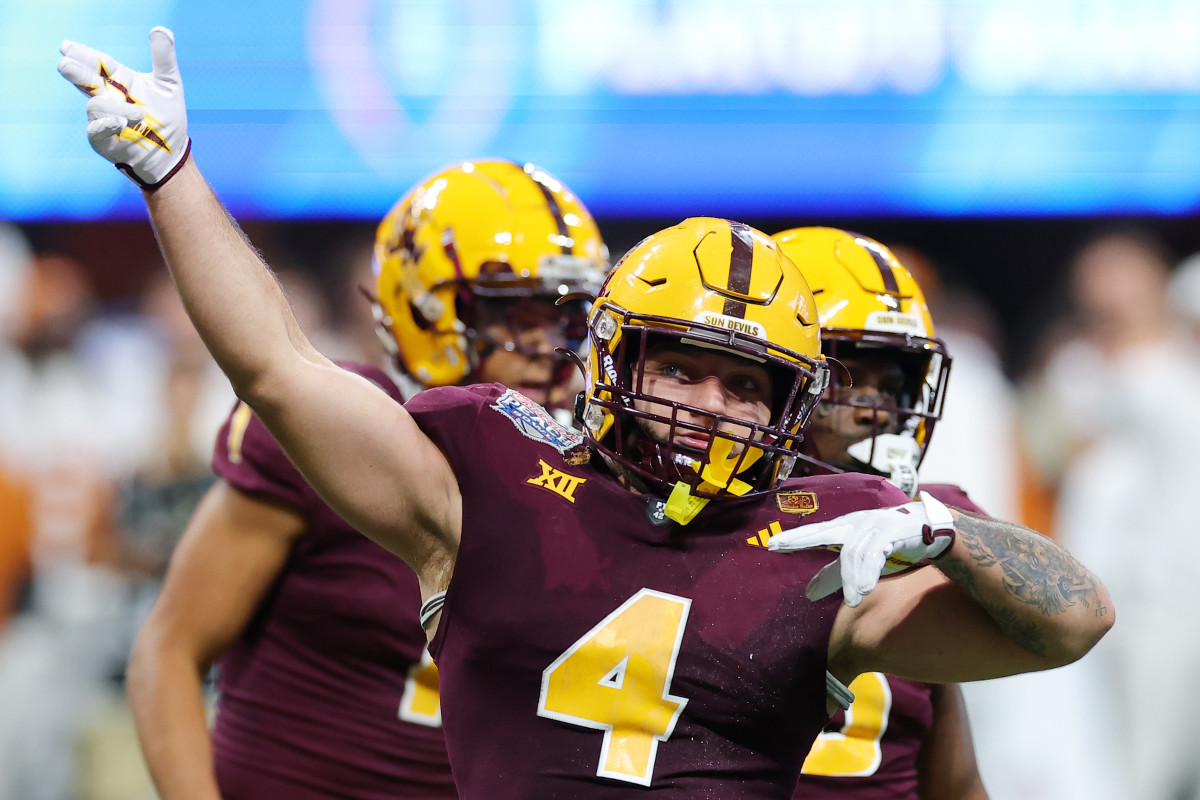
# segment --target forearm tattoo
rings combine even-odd
[[[957,535],[977,567],[999,566],[1003,573],[1004,585],[1010,595],[1048,617],[1056,616],[1077,605],[1090,609],[1098,617],[1108,616],[1110,610],[1101,599],[1097,579],[1067,552],[1046,537],[1014,524],[961,513],[956,522]],[[938,567],[980,603],[1012,639],[1040,655],[1046,649],[1042,627],[1033,620],[982,595],[970,565],[951,556],[940,560]]]

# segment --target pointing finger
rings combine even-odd
[[[778,533],[771,537],[767,547],[772,550],[785,552],[818,547],[841,545],[845,543],[848,537],[854,530],[853,526],[842,523],[837,520],[821,523],[816,523]]]
[[[173,33],[165,27],[160,26],[153,28],[150,34],[150,42],[154,77],[166,83],[173,84],[179,82],[179,74]]]

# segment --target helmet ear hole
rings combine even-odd
[[[921,406],[924,411],[922,395],[927,376],[929,372],[932,353],[899,353],[905,378],[902,394],[899,400],[901,405],[914,408]]]
[[[765,365],[771,380],[772,395],[770,421],[773,426],[778,426],[783,422],[782,415],[792,405],[788,402],[792,396],[793,386],[798,397],[806,388],[800,374],[777,365],[769,363]]]
[[[455,316],[465,328],[473,330],[480,326],[476,307],[472,301],[472,296],[469,290],[461,287],[455,294],[454,300]]]
[[[416,303],[409,302],[409,308],[414,322],[419,329],[423,331],[429,331],[434,325],[434,321],[429,320],[424,314]]]
[[[582,430],[587,430],[587,426],[584,418],[584,414],[587,404],[586,393],[583,391],[579,391],[574,398],[573,411],[573,417],[578,427]]]

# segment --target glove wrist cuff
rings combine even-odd
[[[149,182],[140,177],[128,163],[118,163],[114,165],[137,184],[143,191],[152,192],[161,187],[181,169],[190,156],[192,142],[189,136],[182,156],[163,177],[156,181]]]
[[[936,559],[945,554],[952,546],[956,537],[954,518],[948,507],[927,492],[920,492],[919,499],[925,512],[928,523],[923,527],[922,538],[928,549],[928,558]]]

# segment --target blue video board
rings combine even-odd
[[[933,215],[1185,214],[1200,209],[1200,4],[1192,0],[792,0],[353,0],[159,1],[0,0],[0,109],[0,216],[21,220],[142,216],[139,194],[86,146],[82,98],[54,72],[58,43],[66,37],[97,47],[140,69],[149,69],[148,30],[159,23],[175,30],[197,161],[224,201],[240,216],[375,218],[420,177],[461,158],[500,157],[536,162],[567,182],[597,214],[622,216]]]

